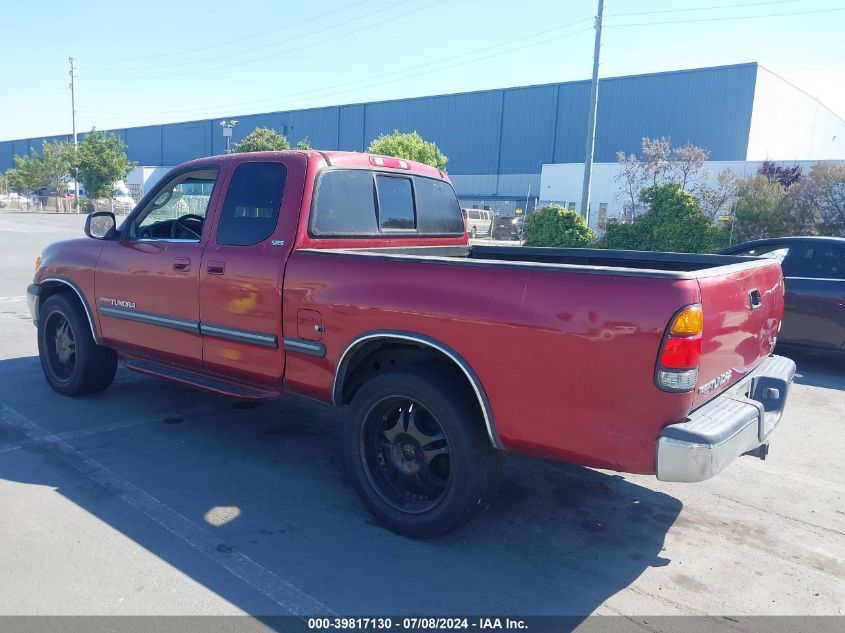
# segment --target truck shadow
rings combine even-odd
[[[830,355],[815,354],[800,350],[780,349],[776,352],[795,360],[797,367],[795,383],[837,390],[845,391],[845,354],[836,356]]]
[[[242,610],[260,617],[285,613],[281,604],[226,571],[225,558],[239,552],[341,615],[450,614],[495,615],[587,615],[636,580],[647,568],[671,565],[663,540],[683,507],[679,500],[634,484],[619,475],[509,456],[502,491],[488,512],[456,533],[433,541],[413,541],[388,532],[361,505],[347,479],[340,448],[340,426],[344,414],[302,398],[289,398],[250,408],[186,388],[121,372],[111,389],[92,397],[72,399],[57,396],[45,385],[36,357],[0,361],[0,403],[17,413],[72,445],[76,453],[51,441],[32,442],[0,416],[0,479],[52,487],[57,493]],[[164,511],[177,513],[220,544],[210,553],[190,544],[184,536],[165,529],[130,500],[139,494],[151,495]],[[97,547],[86,540],[84,519],[73,533],[57,535],[45,530],[14,545],[36,549],[38,539],[66,538],[70,547]],[[88,435],[79,430],[129,419],[145,420],[135,425]],[[127,577],[137,573],[127,552],[115,552],[113,559],[127,565]],[[78,455],[103,467],[101,472],[73,464]],[[43,582],[68,582],[58,565],[55,576]],[[106,473],[111,484],[104,486],[97,472]]]

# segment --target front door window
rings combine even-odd
[[[185,173],[176,177],[162,189],[158,193],[135,218],[130,229],[130,238],[148,240],[176,240],[199,241],[201,238],[210,201],[218,173],[216,169],[204,169]]]

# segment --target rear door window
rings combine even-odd
[[[286,175],[286,167],[280,163],[249,162],[241,164],[236,168],[229,185],[220,219],[217,235],[217,243],[223,245],[250,245],[259,243],[272,235],[278,220]]]

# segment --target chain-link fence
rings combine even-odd
[[[12,193],[12,194],[0,194],[0,211],[10,211],[40,213],[87,213],[91,211],[111,211],[118,215],[126,215],[134,209],[135,202],[105,199],[92,200],[84,198],[77,204],[74,198],[67,197],[24,195]]]

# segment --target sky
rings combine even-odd
[[[596,0],[324,0],[317,2],[270,0],[148,0],[131,3],[108,0],[15,0],[0,7],[0,140],[71,133],[71,117],[68,56],[74,56],[77,66],[77,130],[104,129],[513,86],[588,79],[592,68]],[[845,0],[606,0],[599,76],[606,77],[756,61],[815,97],[845,119]]]

